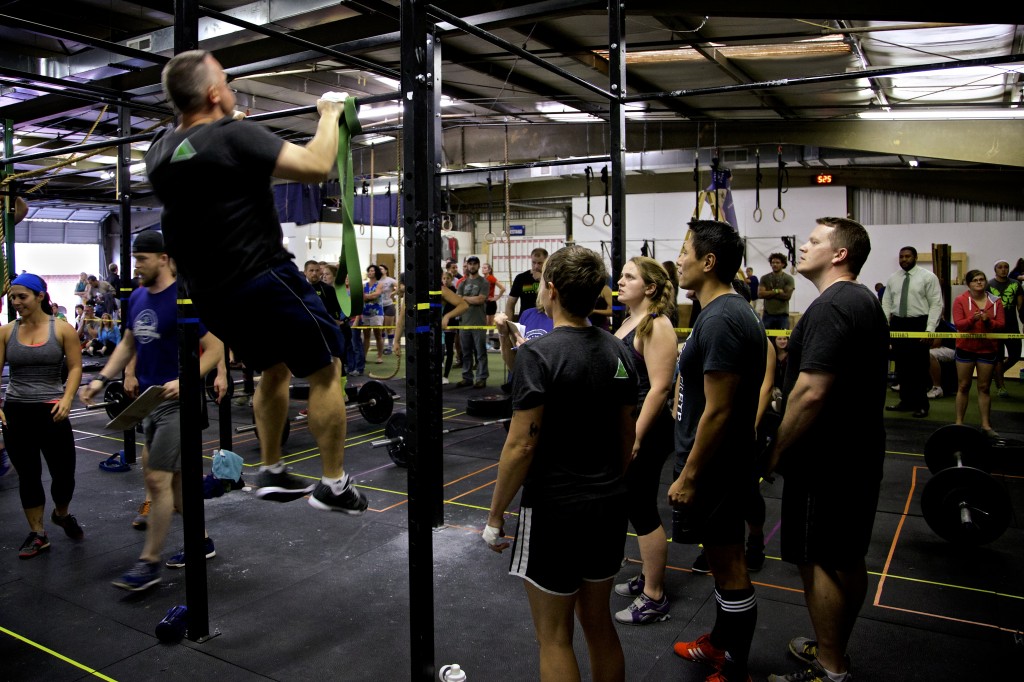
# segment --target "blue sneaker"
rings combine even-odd
[[[111,583],[116,587],[135,592],[144,590],[160,582],[161,580],[159,562],[150,562],[140,559],[126,573]]]
[[[166,567],[175,569],[186,567],[185,552],[183,548],[164,562]],[[207,560],[216,557],[216,552],[212,538],[206,537],[204,541],[205,557]]]

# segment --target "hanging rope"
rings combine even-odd
[[[510,235],[510,189],[509,172],[506,168],[504,172],[504,206],[505,210],[504,215],[504,227],[503,231],[505,235]],[[508,127],[506,122],[505,128],[504,147],[504,163],[507,167],[509,160]]]

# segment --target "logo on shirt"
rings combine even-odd
[[[134,336],[138,343],[145,344],[160,339],[160,335],[158,331],[158,319],[155,311],[151,309],[145,309],[135,318],[132,330]]]
[[[618,359],[618,363],[614,378],[619,379],[626,379],[630,377],[621,359]]]
[[[171,156],[170,163],[190,160],[198,153],[187,138],[180,143]]]

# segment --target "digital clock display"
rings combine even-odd
[[[816,184],[822,185],[831,184],[833,180],[833,176],[830,174],[818,174],[816,177]]]

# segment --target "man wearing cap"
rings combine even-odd
[[[146,530],[146,540],[139,559],[125,574],[112,582],[114,586],[131,591],[140,591],[160,582],[160,560],[174,509],[182,510],[180,430],[178,391],[177,285],[160,231],[145,230],[136,237],[132,251],[141,286],[130,295],[124,336],[99,374],[80,392],[83,402],[88,404],[134,360],[133,373],[126,374],[126,389],[131,397],[153,386],[162,386],[164,399],[143,421],[144,440],[143,465],[147,497],[151,501]],[[223,370],[223,343],[200,324],[200,374],[204,376],[216,366],[219,372],[214,384],[220,401],[227,388]],[[182,549],[165,563],[170,568],[184,567],[184,553]],[[214,543],[208,536],[205,542],[206,559],[215,556]]]
[[[942,299],[938,278],[931,272],[917,265],[918,252],[913,246],[904,246],[899,252],[900,269],[888,279],[882,301],[883,310],[892,332],[922,332],[935,330],[942,309]],[[891,340],[891,345],[897,380],[900,388],[898,403],[884,408],[890,411],[911,411],[915,418],[926,418],[930,410],[927,394],[931,387],[929,350],[931,342],[928,338],[896,339]]]
[[[994,264],[995,277],[988,282],[988,291],[1001,299],[1005,313],[1005,325],[997,332],[1015,334],[1019,333],[1018,318],[1024,299],[1024,292],[1020,281],[1009,277],[1010,265],[1007,260],[999,259]],[[998,397],[1005,398],[1009,395],[1005,387],[1004,376],[1021,358],[1022,344],[1021,339],[1002,339],[1000,343],[994,374]]]
[[[480,259],[474,255],[466,259],[465,275],[458,285],[457,292],[469,305],[469,309],[460,316],[460,326],[486,326],[486,302],[489,292],[489,284],[485,278],[479,275]],[[460,333],[463,354],[462,379],[456,386],[463,387],[485,388],[489,376],[485,329],[462,329]],[[476,363],[476,379],[474,382],[473,367],[474,358]]]
[[[235,98],[222,67],[209,52],[195,50],[175,55],[161,73],[164,92],[180,116],[180,125],[159,135],[146,154],[147,175],[163,207],[161,222],[171,255],[203,322],[229,345],[237,359],[262,375],[253,400],[254,414],[260,435],[261,465],[257,480],[259,498],[285,502],[312,494],[308,502],[316,508],[358,515],[367,509],[367,499],[352,483],[343,467],[346,421],[339,362],[344,356],[344,342],[338,327],[283,245],[283,235],[270,186],[271,177],[302,182],[320,182],[328,177],[336,160],[342,103],[322,99],[316,104],[321,117],[315,135],[304,148],[284,141],[262,126],[235,117]],[[309,426],[321,453],[322,477],[316,484],[288,473],[280,459],[282,435],[289,407],[289,382],[293,374],[309,382]],[[288,343],[267,343],[264,332],[267,311],[272,311],[277,325],[289,331]]]

